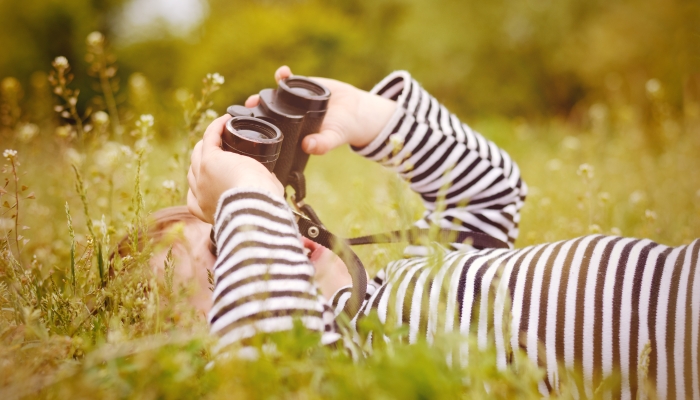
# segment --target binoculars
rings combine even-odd
[[[227,108],[227,113],[234,117],[227,122],[222,137],[222,149],[254,158],[274,173],[285,188],[289,184],[295,189],[297,200],[304,198],[305,186],[303,172],[309,157],[301,148],[301,142],[309,133],[318,133],[326,112],[331,92],[325,87],[304,77],[294,76],[280,81],[276,89],[263,89],[260,93],[260,103],[254,108],[234,105]]]
[[[345,263],[352,278],[353,284],[351,297],[347,302],[344,309],[350,318],[358,311],[366,294],[367,276],[361,261],[343,240],[328,232],[312,208],[303,202],[306,192],[305,178],[303,173],[309,157],[301,148],[301,141],[309,134],[319,132],[328,104],[331,93],[327,88],[304,77],[296,76],[279,81],[277,89],[265,89],[260,92],[260,102],[254,109],[238,105],[228,107],[227,112],[234,117],[226,123],[222,138],[222,149],[251,157],[263,164],[269,171],[273,172],[284,187],[290,186],[295,190],[291,198],[295,211],[297,227],[302,235],[334,251]],[[215,254],[215,240],[212,229],[211,239],[213,254]]]

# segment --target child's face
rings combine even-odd
[[[212,306],[212,294],[209,289],[210,285],[208,281],[208,271],[213,273],[213,268],[216,258],[211,253],[208,248],[211,225],[195,219],[191,219],[184,224],[183,239],[175,242],[172,249],[175,269],[173,280],[174,287],[185,286],[189,291],[189,302],[197,309],[206,315]],[[164,278],[164,265],[168,250],[167,248],[151,256],[150,265],[159,277]]]
[[[189,297],[190,303],[198,310],[206,314],[212,306],[212,299],[208,277],[208,270],[213,274],[213,269],[216,259],[209,250],[209,237],[211,225],[195,219],[186,222],[184,226],[184,241],[178,241],[173,244],[173,256],[175,264],[174,285],[184,285],[189,287],[191,293]],[[328,300],[339,288],[353,283],[345,265],[340,258],[328,249],[308,239],[302,237],[302,244],[308,251],[308,257],[315,269],[314,281],[324,297]],[[164,277],[164,264],[167,253],[167,248],[154,254],[150,261],[151,266],[160,277]]]
[[[302,243],[309,252],[308,257],[315,269],[315,274],[314,279],[323,296],[328,300],[339,289],[352,283],[352,279],[343,261],[334,253],[328,249],[302,236]]]

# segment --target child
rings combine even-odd
[[[583,373],[585,395],[590,397],[604,378],[619,372],[622,398],[635,397],[640,383],[637,373],[644,349],[651,345],[648,374],[661,398],[700,397],[699,327],[700,323],[700,241],[674,248],[643,240],[595,235],[515,250],[511,248],[518,234],[519,213],[527,191],[515,162],[502,150],[460,122],[404,72],[393,72],[368,93],[334,80],[317,79],[333,93],[321,132],[307,136],[301,146],[309,154],[322,154],[347,142],[361,156],[380,162],[400,174],[423,199],[427,212],[417,225],[485,233],[508,244],[511,249],[478,249],[455,244],[438,259],[419,248],[413,257],[391,262],[372,279],[365,302],[351,323],[376,310],[383,324],[409,326],[409,342],[421,339],[431,342],[438,332],[458,332],[475,335],[481,348],[493,337],[499,364],[504,367],[512,349],[520,347],[548,373],[540,386],[543,394],[558,388],[558,364]],[[216,281],[210,318],[211,331],[220,336],[220,347],[245,342],[254,335],[289,330],[296,317],[309,329],[322,332],[322,343],[332,343],[342,339],[333,320],[348,299],[350,278],[336,258],[323,256],[327,250],[301,240],[280,184],[263,166],[252,159],[220,150],[221,134],[228,115],[213,121],[193,151],[189,175],[188,207],[195,216],[214,225],[218,254],[214,268]],[[277,81],[292,75],[286,66],[276,72]],[[326,296],[333,292],[328,303],[318,292],[319,285]],[[250,107],[258,102],[254,95],[245,104]],[[309,259],[304,250],[304,243],[313,250]],[[444,198],[443,208],[436,208],[437,198]],[[314,274],[326,280],[315,284]]]

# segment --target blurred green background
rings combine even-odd
[[[241,392],[241,398],[337,398],[378,397],[455,398],[457,392],[468,398],[538,398],[535,368],[497,371],[488,354],[466,370],[444,370],[445,353],[418,346],[390,348],[363,365],[332,355],[295,358],[300,340],[289,345],[292,356],[206,369],[211,357],[207,322],[188,302],[192,283],[164,284],[163,268],[149,264],[150,255],[169,243],[149,246],[117,261],[116,274],[105,283],[105,264],[125,234],[139,235],[150,212],[185,201],[190,150],[211,118],[273,83],[275,68],[286,63],[296,74],[337,78],[367,90],[393,69],[406,69],[455,114],[514,156],[529,187],[516,248],[594,233],[650,238],[668,245],[686,244],[700,236],[700,3],[696,0],[519,0],[253,0],[0,0],[0,165],[0,329],[0,397],[73,398],[228,398]],[[365,162],[344,146],[323,157],[312,157],[307,170],[308,198],[330,230],[344,237],[406,227],[422,215],[422,204],[405,183],[375,163]],[[357,250],[371,274],[402,255],[400,246],[369,246]],[[66,86],[50,82],[53,61],[61,70],[67,62],[74,79]]]
[[[598,231],[651,238],[671,244],[684,243],[700,234],[700,2],[683,0],[591,1],[578,0],[542,1],[368,0],[225,0],[28,0],[22,1],[0,0],[0,78],[3,86],[0,101],[0,137],[5,145],[37,159],[28,167],[38,171],[58,165],[57,171],[69,171],[78,154],[99,156],[99,149],[113,142],[132,144],[140,114],[153,114],[156,146],[146,180],[146,210],[184,202],[188,149],[211,117],[274,82],[271,75],[278,66],[288,64],[296,74],[332,77],[368,90],[391,70],[406,69],[453,112],[513,155],[532,189],[524,211],[520,246]],[[383,206],[396,207],[389,192],[391,175],[374,165],[360,163],[345,149],[338,149],[335,157],[313,158],[308,171],[310,200],[334,229],[343,234],[358,234],[407,224],[421,214],[420,204],[403,185],[397,191],[413,201],[401,219],[377,220]],[[53,95],[47,77],[56,56],[66,56],[75,79],[68,86],[79,90],[77,112],[95,126],[94,114],[103,109],[110,117],[110,129],[88,133],[89,148],[80,148],[72,117],[61,116],[53,107],[66,102]],[[100,205],[93,219],[104,213],[112,224],[112,198],[130,199],[133,176],[128,174],[108,184],[96,181],[87,196]],[[115,104],[112,110],[96,73],[87,38],[94,31],[103,32]],[[63,197],[77,201],[71,182],[56,182],[64,188],[51,191],[48,174],[33,178],[44,205],[55,199],[51,214],[62,212]],[[199,111],[214,110],[190,121],[186,112],[201,95],[202,77],[219,72],[227,81]],[[174,192],[163,196],[160,182],[175,181]],[[348,178],[359,181],[351,195],[345,185]],[[118,123],[124,128],[125,136],[115,135]],[[586,171],[586,164],[596,171],[590,177]],[[57,219],[56,232],[65,230]]]
[[[352,0],[255,0],[70,0],[0,0],[0,78],[3,84],[0,102],[0,136],[5,146],[31,153],[36,171],[57,165],[69,171],[75,154],[96,155],[113,141],[130,144],[140,115],[153,114],[156,149],[146,182],[147,210],[184,201],[187,151],[212,115],[274,83],[272,73],[279,65],[288,64],[296,74],[332,77],[368,90],[391,70],[406,69],[451,110],[514,156],[532,190],[524,212],[519,246],[599,231],[649,237],[668,243],[683,243],[700,234],[700,4],[696,1],[675,0],[599,1],[567,0],[556,1]],[[339,149],[336,157],[313,158],[309,169],[310,199],[334,229],[345,234],[386,229],[387,221],[375,219],[383,204],[393,205],[389,192],[368,196],[369,190],[393,187],[378,166],[358,163],[347,150]],[[110,115],[111,129],[86,134],[91,147],[82,149],[73,129],[74,120],[53,110],[60,102],[46,79],[56,56],[66,56],[75,79],[68,86],[80,90],[76,110],[95,126],[94,114],[101,109]],[[131,198],[132,175],[107,185],[96,181],[87,198],[101,205],[93,219],[104,213],[111,224],[112,197]],[[115,107],[110,110],[109,98],[96,74],[86,38],[95,30],[104,34]],[[200,95],[203,76],[219,72],[227,81],[200,110],[214,109],[199,120],[187,121],[187,110]],[[56,197],[53,213],[62,212],[62,197],[77,200],[69,182],[50,193],[47,175],[33,177],[39,195]],[[420,214],[420,203],[414,200],[408,213],[393,225],[403,225]],[[348,201],[347,178],[359,179],[356,200]],[[159,183],[173,179],[177,190],[164,197]],[[118,138],[114,113],[126,135]],[[596,173],[589,177],[582,165],[589,165]],[[376,213],[353,213],[368,208]],[[377,183],[365,180],[377,174]]]
[[[0,76],[16,76],[27,88],[35,71],[47,71],[56,55],[68,57],[83,93],[91,93],[90,79],[84,72],[85,37],[94,30],[104,32],[119,63],[120,102],[128,100],[127,81],[138,70],[148,81],[150,91],[164,110],[175,108],[174,91],[180,87],[194,87],[207,72],[220,72],[229,82],[216,98],[219,109],[271,84],[271,72],[281,64],[288,64],[299,74],[334,77],[367,89],[393,69],[406,69],[454,111],[463,116],[560,117],[578,120],[586,118],[584,110],[598,100],[621,99],[644,110],[650,107],[645,85],[651,78],[659,81],[673,113],[697,114],[700,85],[700,2],[689,0],[592,1],[588,0],[497,0],[489,2],[445,0],[248,0],[193,0],[169,2],[165,0],[1,0],[0,5]],[[91,96],[81,96],[82,108]]]

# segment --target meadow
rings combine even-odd
[[[393,344],[373,350],[373,356],[355,362],[344,352],[321,348],[317,337],[298,329],[247,359],[215,359],[206,320],[186,302],[190,286],[172,281],[172,259],[168,258],[159,273],[147,263],[152,253],[167,250],[167,243],[133,248],[130,257],[110,257],[123,237],[137,237],[145,228],[152,211],[184,202],[190,150],[208,123],[228,105],[213,102],[214,94],[234,80],[211,71],[198,85],[178,94],[182,112],[167,122],[139,111],[149,109],[148,81],[143,75],[133,74],[124,88],[129,94],[127,102],[117,102],[111,89],[116,61],[105,57],[102,35],[88,36],[88,64],[95,84],[101,87],[101,108],[94,112],[78,107],[80,94],[71,84],[71,61],[60,56],[27,86],[12,77],[1,77],[2,181],[0,188],[0,396],[4,398],[381,398],[540,398],[536,384],[542,373],[519,353],[510,368],[498,371],[491,349],[466,366],[448,367],[444,358],[460,345],[474,345],[469,338],[446,337],[434,346]],[[619,87],[610,82],[607,97],[580,110],[578,121],[556,116],[538,119],[485,117],[465,121],[506,150],[515,158],[529,187],[517,247],[597,233],[649,238],[670,245],[686,244],[700,236],[700,104],[689,102],[680,111],[671,103],[661,82],[652,78],[643,84],[644,108],[615,94]],[[332,231],[347,237],[405,227],[422,215],[420,199],[392,174],[342,148],[312,159],[307,170],[309,201]],[[357,250],[371,274],[401,254],[400,246],[371,246]],[[176,127],[166,136],[158,134],[159,124]],[[567,385],[573,385],[577,377],[571,374]]]

